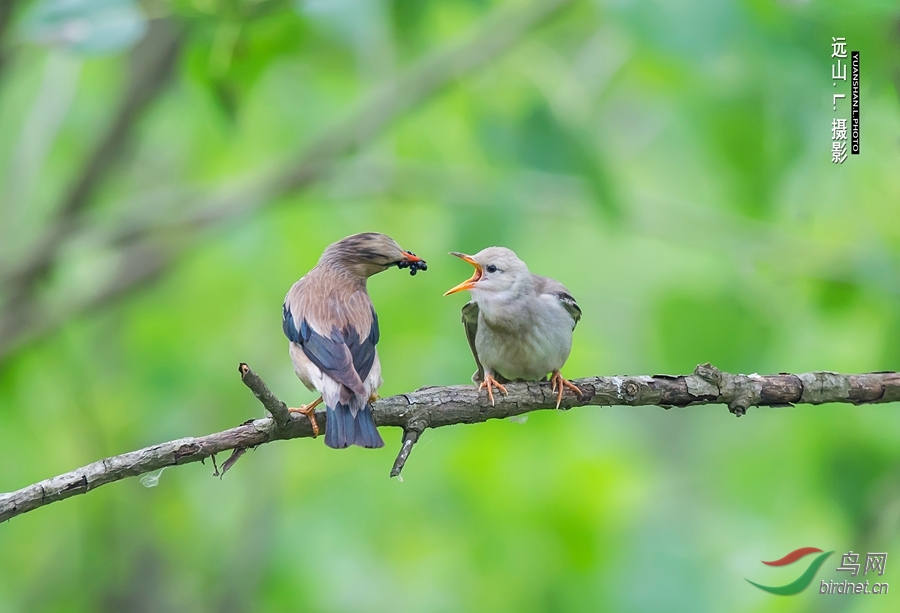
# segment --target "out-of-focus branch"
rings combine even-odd
[[[462,40],[444,47],[422,59],[366,97],[346,118],[326,131],[295,160],[262,178],[241,188],[211,194],[184,208],[184,212],[161,219],[151,218],[139,223],[130,222],[104,236],[107,245],[143,243],[154,236],[174,231],[193,233],[274,202],[278,197],[307,189],[327,176],[337,162],[373,141],[387,127],[409,110],[421,105],[458,79],[471,73],[501,55],[527,34],[574,0],[539,0],[527,6],[499,10],[485,19],[476,29]],[[55,329],[65,318],[29,317],[30,323],[22,324],[23,309],[15,309],[15,314],[5,327],[0,320],[0,360],[9,355],[14,349]],[[174,258],[160,256],[156,258],[157,270],[133,278],[129,284],[117,284],[117,295],[123,294],[162,271]],[[33,260],[41,266],[47,266],[58,254],[62,244],[56,243],[52,257],[41,256],[38,251]],[[97,292],[95,299],[86,300],[82,310],[94,308],[109,296],[107,292]],[[23,267],[19,275],[37,268],[33,266]],[[0,272],[0,287],[4,286],[4,275]],[[65,317],[78,312],[66,310]],[[32,306],[27,310],[41,312]]]
[[[531,31],[575,0],[541,0],[531,5],[514,10],[502,9],[489,16],[471,33],[462,40],[433,52],[370,94],[345,118],[326,131],[297,158],[259,180],[239,188],[201,198],[191,206],[182,207],[188,212],[163,219],[151,218],[139,223],[129,222],[109,233],[107,239],[111,245],[126,240],[140,240],[151,234],[182,229],[195,230],[255,209],[270,203],[277,197],[302,190],[322,179],[341,158],[358,150],[371,142],[404,113],[424,103],[456,80],[469,74],[500,56]]]
[[[741,416],[752,406],[784,407],[799,404],[848,403],[858,405],[900,401],[900,373],[841,374],[826,372],[768,375],[736,375],[723,372],[708,364],[698,366],[692,375],[589,377],[573,381],[583,392],[581,398],[567,392],[561,405],[562,410],[583,406],[659,406],[666,408],[726,403],[732,413]],[[312,436],[312,428],[307,417],[289,413],[285,405],[246,364],[240,364],[241,379],[270,413],[277,417],[253,420],[226,431],[195,438],[183,438],[102,460],[73,471],[0,496],[0,523],[53,502],[90,491],[105,484],[168,467],[199,461],[225,451],[231,451],[232,455],[223,467],[223,473],[248,449],[270,442]],[[508,396],[498,396],[495,406],[475,386],[425,387],[413,392],[380,399],[372,407],[377,426],[401,427],[404,432],[399,455],[392,468],[390,476],[399,476],[417,439],[425,429],[458,424],[471,424],[554,408],[557,397],[547,382],[507,384]],[[327,428],[326,411],[315,412],[321,433]]]
[[[164,249],[148,244],[128,245],[118,255],[118,261],[112,274],[87,296],[74,298],[70,297],[66,300],[48,300],[46,305],[36,300],[20,303],[19,310],[11,310],[9,306],[2,314],[1,326],[5,323],[7,327],[0,327],[0,361],[17,349],[52,332],[67,321],[102,304],[113,302],[138,285],[153,281],[184,251],[182,247],[173,245]]]
[[[131,138],[135,127],[144,110],[163,92],[173,72],[183,39],[173,21],[167,20],[153,20],[150,24],[147,34],[134,50],[131,60],[130,78],[111,124],[77,175],[71,188],[64,196],[49,230],[38,240],[24,260],[4,274],[6,290],[11,294],[8,302],[15,303],[29,294],[35,284],[50,270],[65,240],[77,227],[76,219],[89,203],[96,189],[115,167]]]
[[[164,91],[174,71],[183,38],[177,25],[169,20],[159,19],[151,22],[147,34],[134,50],[130,62],[129,79],[112,122],[76,177],[71,188],[64,196],[47,231],[38,239],[22,261],[0,273],[0,287],[4,289],[5,298],[0,315],[0,359],[14,349],[50,330],[81,310],[78,303],[54,310],[45,308],[38,297],[37,285],[54,267],[67,239],[78,230],[81,218],[96,190],[113,170],[130,143],[136,126],[142,114]],[[99,289],[85,309],[119,294],[124,284],[129,287],[155,274],[146,267],[165,258],[164,254],[146,253],[147,259],[140,261],[123,252],[115,276]],[[137,269],[128,270],[129,264]]]

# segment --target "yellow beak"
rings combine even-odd
[[[473,288],[478,281],[482,278],[483,272],[482,266],[478,263],[470,256],[456,252],[450,252],[450,255],[456,256],[472,265],[475,269],[475,272],[472,277],[447,291],[444,295],[445,296],[465,290],[469,290]]]

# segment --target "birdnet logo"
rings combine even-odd
[[[824,561],[833,551],[825,552],[815,547],[804,547],[795,550],[774,561],[761,561],[765,565],[779,567],[789,565],[806,556],[815,553],[821,554],[812,560],[806,569],[798,578],[791,582],[780,586],[768,586],[756,583],[746,578],[749,583],[762,590],[778,595],[795,595],[808,587]]]
[[[811,554],[818,554],[795,580],[781,586],[766,586],[747,579],[749,583],[762,590],[777,595],[788,596],[800,593],[810,585],[823,563],[834,551],[825,552],[815,547],[803,547],[790,552],[778,560],[761,562],[769,566],[780,567],[789,565]],[[842,581],[822,580],[818,594],[888,594],[889,583],[875,582],[870,585],[870,580],[864,581],[855,582],[846,580]],[[870,571],[879,578],[886,570],[887,552],[866,553],[863,575],[868,575]],[[841,564],[835,571],[848,573],[855,578],[863,567],[859,562],[859,554],[851,551],[841,556]]]

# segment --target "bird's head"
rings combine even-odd
[[[468,289],[476,300],[481,296],[500,296],[506,294],[516,294],[518,289],[527,284],[532,277],[525,263],[517,257],[512,250],[502,247],[489,247],[471,256],[456,252],[449,253],[469,263],[476,269],[471,278],[447,291],[444,296]]]
[[[403,249],[389,236],[379,233],[362,233],[347,237],[328,246],[320,259],[320,264],[335,265],[363,279],[388,269],[393,266],[410,269],[410,274],[414,275],[419,270],[426,270],[426,262],[414,254]]]

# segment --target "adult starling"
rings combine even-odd
[[[296,374],[308,389],[319,391],[320,399],[291,411],[305,414],[312,423],[314,434],[319,434],[314,409],[323,399],[326,406],[327,424],[324,443],[331,448],[344,448],[354,444],[368,448],[378,448],[384,445],[373,420],[371,405],[382,382],[381,368],[376,348],[379,338],[378,320],[366,286],[368,277],[394,266],[409,268],[411,274],[426,269],[425,261],[400,247],[393,239],[381,233],[363,233],[350,236],[328,246],[315,267],[293,285],[287,294],[283,306],[283,330],[289,341],[290,354]]]

